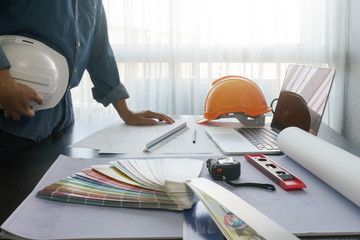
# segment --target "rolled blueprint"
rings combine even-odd
[[[360,158],[319,138],[296,127],[290,127],[283,130],[279,135],[277,141],[278,146],[282,151],[284,153],[325,182],[330,186],[357,205],[360,206],[360,196],[359,192],[360,180]]]

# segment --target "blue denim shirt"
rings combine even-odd
[[[115,59],[108,38],[106,18],[101,0],[0,0],[0,35],[20,35],[41,41],[61,54],[67,59],[70,75],[68,87],[65,95],[58,105],[51,109],[37,111],[32,118],[21,116],[20,121],[5,118],[2,110],[0,110],[0,129],[15,135],[38,141],[48,136],[55,130],[60,130],[72,124],[74,119],[70,89],[78,85],[85,70],[89,72],[93,85],[92,91],[94,99],[106,106],[121,98],[125,99],[129,97],[125,87],[121,84]],[[11,66],[0,46],[0,69]]]

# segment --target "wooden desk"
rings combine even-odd
[[[118,120],[118,116],[113,114],[94,114],[90,116],[78,119],[76,123],[64,131],[56,134],[41,142],[32,148],[23,152],[16,153],[1,160],[0,189],[0,226],[11,214],[29,194],[48,169],[61,153],[62,154],[73,157],[91,158],[102,157],[107,157],[107,155],[99,155],[96,151],[89,149],[84,149],[68,148],[69,145]],[[350,145],[347,141],[325,125],[323,125],[319,132],[319,136],[351,152],[360,155],[356,147]],[[304,237],[301,239],[339,239],[338,237],[326,237],[322,238],[316,237]],[[360,236],[348,236],[341,239],[360,239]]]

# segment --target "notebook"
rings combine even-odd
[[[279,95],[272,120],[270,126],[233,128],[229,127],[216,127],[206,126],[205,131],[225,155],[262,154],[281,154],[281,150],[276,145],[277,134],[286,127],[295,126],[300,128],[316,136],[318,132],[327,101],[335,74],[335,69],[290,64],[287,69],[282,88]]]

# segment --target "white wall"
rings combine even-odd
[[[350,0],[349,19],[349,42],[347,58],[347,83],[345,97],[345,111],[344,126],[343,135],[352,142],[360,148],[360,11],[360,0]]]

